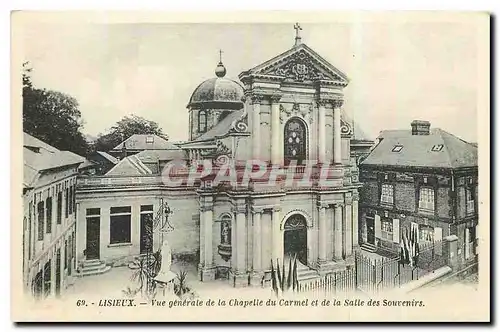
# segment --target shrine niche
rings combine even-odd
[[[227,262],[231,257],[232,250],[231,241],[232,232],[231,225],[232,217],[228,214],[222,214],[220,222],[220,243],[218,246],[218,251],[219,255],[223,258],[223,260]]]

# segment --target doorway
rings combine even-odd
[[[367,237],[367,243],[375,245],[375,224],[374,217],[370,216],[368,216],[366,217]]]
[[[92,217],[87,219],[87,223],[86,246],[86,260],[99,259],[100,257],[100,217]]]
[[[296,214],[289,217],[285,223],[284,228],[284,259],[288,260],[292,258],[296,255],[298,261],[303,264],[307,266],[307,223],[304,217],[300,214]]]

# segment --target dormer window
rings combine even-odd
[[[436,152],[438,152],[442,150],[444,146],[443,144],[436,144],[438,145],[434,145],[431,150],[431,151]]]
[[[146,136],[146,143],[151,144],[153,144],[154,140],[154,136]]]
[[[401,145],[395,145],[392,150],[392,152],[400,152],[403,148],[403,146]]]

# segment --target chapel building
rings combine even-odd
[[[82,177],[79,181],[77,193],[77,251],[80,262],[97,261],[110,265],[125,265],[147,251],[160,249],[162,239],[169,241],[174,260],[190,261],[197,266],[200,280],[228,279],[232,286],[259,285],[270,277],[271,263],[282,262],[296,256],[300,264],[299,278],[313,277],[345,268],[354,263],[354,250],[358,245],[358,191],[361,186],[357,165],[360,155],[367,154],[372,142],[365,137],[344,112],[344,89],[349,83],[347,76],[302,42],[297,32],[294,46],[286,52],[239,74],[239,82],[228,78],[222,61],[216,66],[215,77],[201,83],[194,91],[187,105],[189,117],[189,142],[171,144],[168,149],[148,149],[125,157],[105,175]],[[265,165],[260,176],[244,181],[249,159]],[[205,161],[210,161],[211,173],[201,172],[201,177],[191,182],[188,170],[199,169]],[[169,232],[146,231],[168,216]],[[234,180],[219,181],[216,176],[223,169],[235,170]],[[171,168],[173,160],[188,167]],[[273,170],[282,172],[273,183]]]

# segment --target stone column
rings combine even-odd
[[[252,250],[253,258],[253,271],[251,283],[253,285],[260,285],[262,277],[262,235],[261,218],[263,210],[257,207],[253,207],[253,252]]]
[[[259,95],[251,95],[251,99],[253,106],[253,110],[252,119],[253,123],[252,130],[252,138],[253,158],[256,160],[260,160],[261,156],[260,145],[261,134],[260,136],[260,103],[263,97]]]
[[[353,240],[352,217],[352,197],[350,196],[346,198],[346,202],[344,211],[344,215],[345,217],[343,219],[345,223],[344,234],[344,249],[345,257],[350,257],[352,254]]]
[[[325,139],[325,107],[326,103],[324,100],[320,100],[319,102],[318,100],[318,162],[322,165],[325,161],[326,146]]]
[[[342,161],[341,146],[341,112],[342,100],[337,100],[333,102],[334,122],[333,130],[334,132],[334,163],[339,165]]]
[[[353,247],[355,248],[359,246],[359,228],[358,211],[358,207],[359,195],[356,191],[353,195],[352,214],[352,221],[353,243]]]
[[[262,210],[254,207],[253,210],[253,269],[254,273],[260,273],[262,269],[262,262],[261,231],[261,216]]]
[[[200,277],[201,281],[214,280],[215,278],[215,268],[213,262],[213,205],[211,197],[210,198],[206,197],[203,204],[200,208],[200,234],[203,238],[203,243],[200,237],[200,265],[202,265],[202,271]]]
[[[206,207],[204,214],[204,219],[205,227],[204,225],[205,239],[205,268],[209,268],[213,266],[213,245],[212,247],[213,241],[213,214],[212,207]]]
[[[318,204],[318,210],[319,228],[318,230],[319,234],[319,238],[318,259],[319,263],[323,263],[326,262],[327,256],[327,229],[326,224],[327,226],[326,219],[326,205],[322,204]]]
[[[246,273],[246,236],[247,238],[246,229],[246,206],[238,206],[236,209],[236,241],[235,245],[237,246],[237,273]]]
[[[334,260],[343,260],[343,234],[342,223],[343,225],[342,218],[342,204],[336,203],[334,206]]]
[[[280,103],[281,95],[277,94],[271,96],[271,164],[282,164],[281,151],[282,148],[280,142],[281,129],[280,118]]]
[[[281,220],[280,215],[281,210],[278,206],[272,209],[272,256],[273,264],[277,264],[276,263],[279,258],[280,264],[282,263],[282,254],[281,256],[282,246],[281,235],[280,224]]]
[[[247,237],[246,220],[246,205],[238,205],[233,208],[233,212],[234,216],[232,226],[232,249],[231,270],[229,278],[230,284],[236,287],[248,286],[249,280],[248,280],[246,256]]]

